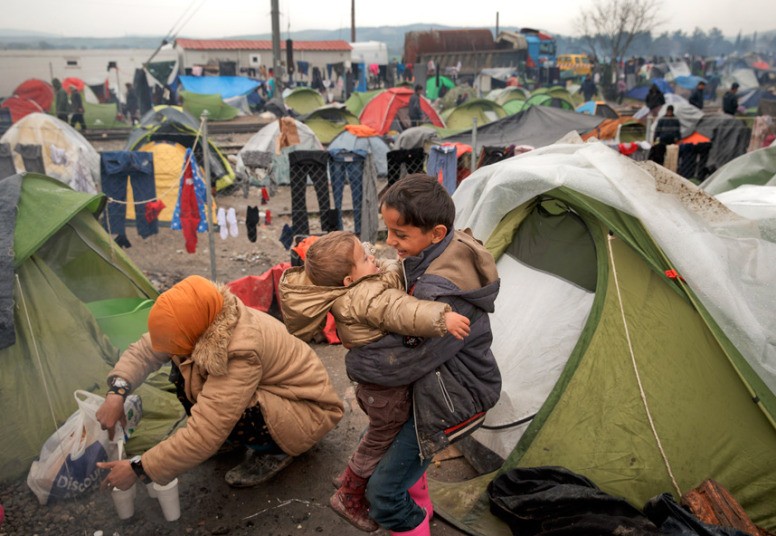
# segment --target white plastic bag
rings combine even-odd
[[[43,445],[38,461],[33,462],[26,482],[38,499],[41,505],[46,505],[51,497],[60,499],[78,496],[98,486],[101,480],[101,470],[96,466],[97,462],[106,461],[109,439],[107,431],[102,430],[95,413],[104,401],[103,397],[79,389],[74,394],[79,408]]]

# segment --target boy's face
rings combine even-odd
[[[381,214],[388,231],[387,244],[397,250],[398,256],[402,259],[419,255],[425,249],[431,245],[439,242],[446,236],[447,232],[446,226],[442,225],[438,225],[428,231],[423,231],[421,228],[406,224],[399,223],[403,220],[398,211],[391,207],[384,205],[381,208]]]
[[[374,256],[366,252],[361,242],[354,239],[354,247],[353,256],[354,265],[349,275],[345,277],[343,282],[346,287],[363,277],[374,274],[379,272],[379,268],[376,263]]]

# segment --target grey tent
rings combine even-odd
[[[557,141],[570,131],[581,133],[587,132],[600,124],[605,118],[586,115],[551,107],[539,106],[534,106],[523,111],[478,128],[475,153],[485,146],[529,145],[535,147],[541,147],[549,145]],[[471,144],[472,132],[468,130],[446,138],[445,142],[459,142]]]

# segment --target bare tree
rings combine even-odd
[[[661,0],[593,0],[592,5],[581,10],[576,22],[577,27],[593,53],[598,57],[605,55],[609,56],[614,77],[619,73],[618,66],[618,59],[623,59],[637,34],[651,32],[663,22],[659,17],[661,5]],[[605,85],[611,84],[611,80],[604,80]]]

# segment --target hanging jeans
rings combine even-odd
[[[289,154],[290,175],[292,203],[292,225],[294,235],[310,235],[306,197],[308,177],[313,184],[317,198],[321,224],[321,230],[325,233],[338,229],[337,213],[331,209],[327,169],[329,154],[325,151],[294,151]]]
[[[456,148],[452,146],[433,146],[430,151],[427,166],[428,174],[433,177],[438,177],[441,183],[451,196],[457,187],[457,163]]]
[[[33,172],[43,174],[45,174],[45,168],[42,153],[42,148],[40,145],[26,144],[17,144],[14,150],[21,155],[23,160],[26,172]]]
[[[362,199],[362,182],[366,153],[360,150],[352,151],[338,149],[330,153],[330,162],[329,166],[334,201],[337,212],[337,229],[343,229],[342,218],[342,206],[344,187],[346,179],[350,185],[351,190],[354,221],[354,232],[360,235]]]
[[[425,156],[423,148],[416,148],[412,149],[399,149],[388,152],[387,155],[388,175],[387,176],[389,185],[397,181],[406,174],[422,173]]]
[[[127,177],[130,182],[134,199],[135,220],[138,233],[143,239],[158,232],[158,223],[155,219],[151,224],[146,219],[146,203],[156,198],[153,158],[153,154],[148,152],[118,151],[101,153],[101,178],[102,190],[109,198],[120,202],[108,202],[104,224],[111,234],[125,235],[126,204],[127,192]]]

